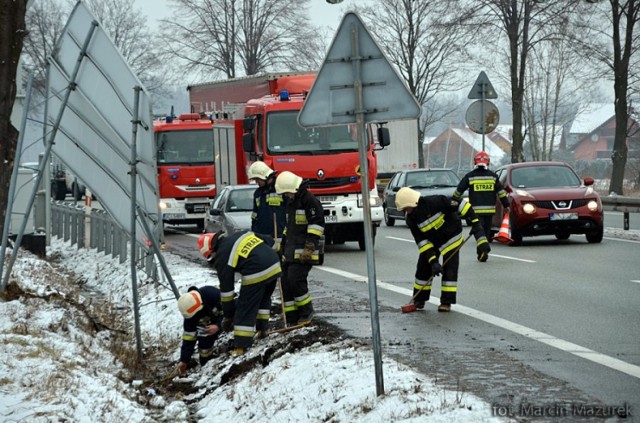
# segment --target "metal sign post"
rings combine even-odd
[[[418,118],[420,111],[420,105],[393,68],[356,13],[350,12],[345,15],[310,92],[298,117],[298,123],[304,127],[347,125],[354,125],[357,136],[361,177],[361,192],[363,200],[365,249],[368,272],[368,282],[371,312],[372,337],[376,376],[376,389],[378,397],[384,394],[380,336],[371,213],[369,174],[367,155],[369,148],[366,138],[366,123]]]

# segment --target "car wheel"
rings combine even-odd
[[[386,226],[387,226],[391,227],[395,225],[395,220],[393,217],[389,216],[389,212],[387,207],[384,207],[384,218]]]
[[[586,238],[589,243],[599,243],[602,241],[603,237],[603,226],[601,226],[594,232],[588,233],[586,234]]]
[[[569,239],[570,235],[570,233],[566,232],[556,232],[555,235],[556,239],[561,240],[565,240]]]
[[[508,245],[513,246],[520,246],[522,243],[522,238],[523,240],[522,234],[517,231],[513,223],[513,219],[514,218],[510,217],[510,237],[513,241]]]

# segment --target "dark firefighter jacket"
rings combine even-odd
[[[245,231],[223,236],[217,244],[215,266],[220,283],[222,306],[225,317],[232,317],[235,313],[234,291],[235,280],[234,273],[240,273],[242,285],[249,285],[269,281],[281,274],[281,269],[279,256],[273,249],[274,241],[272,237],[268,235],[256,234],[250,231]]]
[[[495,173],[488,169],[480,167],[477,167],[465,175],[459,183],[453,195],[454,200],[460,200],[464,192],[469,189],[469,202],[471,203],[476,214],[494,214],[496,211],[496,195],[504,207],[509,207],[509,203],[507,198],[507,194]]]
[[[295,195],[293,201],[289,201],[287,205],[287,226],[285,231],[284,250],[284,257],[287,262],[300,262],[300,257],[307,243],[313,244],[313,250],[312,258],[309,264],[321,264],[324,256],[324,210],[320,202],[307,188],[308,183],[305,181],[299,188]]]
[[[251,230],[255,233],[273,236],[276,238],[281,238],[286,225],[286,208],[287,198],[275,192],[275,183],[271,182],[262,187],[258,187],[254,193],[252,220]],[[277,234],[274,228],[274,223],[277,228]]]
[[[215,324],[222,328],[221,322],[223,317],[220,290],[212,286],[204,286],[200,288],[190,287],[188,291],[196,290],[200,293],[203,304],[203,308],[189,319],[184,319],[180,361],[188,363],[192,356],[195,349],[197,338],[202,335],[204,328],[209,325]]]
[[[460,215],[472,224],[472,233],[476,239],[485,238],[484,232],[472,207],[466,200],[458,201],[442,195],[420,197],[418,204],[414,211],[406,216],[406,222],[411,231],[419,250],[419,254],[425,254],[430,263],[434,260],[461,245],[463,241]]]

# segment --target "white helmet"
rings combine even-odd
[[[248,179],[261,179],[266,181],[274,172],[268,165],[261,161],[256,161],[251,164],[248,171]]]
[[[284,171],[278,175],[276,180],[275,187],[277,194],[290,193],[296,193],[301,184],[303,179],[293,173],[288,171]]]
[[[410,188],[406,187],[402,187],[397,193],[395,200],[396,206],[398,210],[403,210],[408,207],[417,207],[418,201],[420,197],[420,192]]]
[[[178,307],[182,315],[186,320],[192,317],[199,311],[203,308],[202,298],[198,291],[193,290],[181,295],[178,301]]]

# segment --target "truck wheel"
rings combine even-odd
[[[75,201],[80,201],[82,198],[83,194],[77,184],[74,183],[72,186],[72,193]]]
[[[364,230],[358,240],[358,244],[359,248],[361,251],[365,251],[366,247],[365,242]],[[372,242],[375,247],[375,238],[377,230],[377,226],[373,226],[372,229]]]
[[[57,201],[64,201],[66,196],[66,188],[65,181],[52,181],[51,190],[51,196]]]

